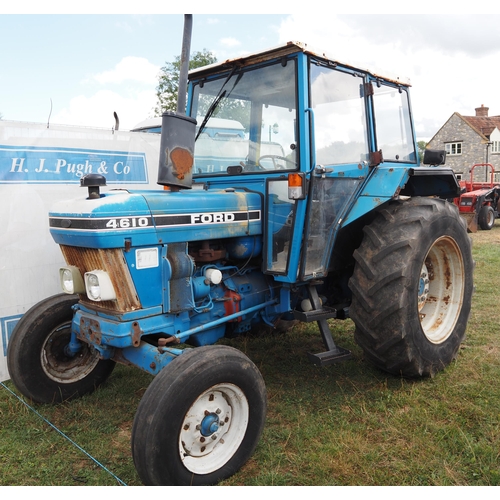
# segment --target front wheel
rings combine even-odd
[[[262,377],[256,366],[241,352],[228,346],[208,346],[196,348],[182,354],[159,373],[148,388],[138,408],[132,430],[132,453],[137,472],[145,485],[211,485],[234,474],[249,459],[258,443],[264,426],[266,410],[266,392]]]
[[[115,362],[110,360],[101,360],[97,351],[83,342],[80,351],[75,355],[69,355],[66,348],[70,342],[73,313],[72,306],[78,302],[77,296],[60,294],[44,300],[35,305],[24,314],[14,329],[8,344],[7,361],[10,378],[18,390],[25,396],[38,403],[56,403],[82,396],[91,392],[107,379],[115,366]]]
[[[361,246],[354,253],[356,264],[350,283],[353,296],[350,314],[356,326],[355,338],[369,360],[385,371],[407,377],[431,376],[446,366],[455,358],[465,334],[473,290],[473,264],[470,239],[467,234],[465,224],[454,205],[442,200],[417,197],[405,202],[390,203],[379,210],[375,220],[364,228],[364,236]]]

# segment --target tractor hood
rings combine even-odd
[[[50,211],[49,218],[51,235],[57,244],[90,248],[125,248],[182,242],[210,240],[262,234],[261,213],[261,198],[260,194],[232,189],[211,190],[195,189],[187,191],[139,191],[117,190],[108,192],[95,199],[75,199],[57,203]]]

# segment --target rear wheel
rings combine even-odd
[[[138,408],[132,430],[132,452],[135,466],[142,481],[147,485],[211,485],[230,476],[240,469],[252,454],[260,438],[265,421],[266,405],[266,392],[262,377],[256,366],[241,352],[228,346],[207,346],[193,349],[174,360],[159,373],[148,388]]]
[[[110,376],[115,364],[113,360],[100,360],[99,353],[87,344],[82,343],[80,351],[75,355],[69,355],[66,348],[70,342],[73,313],[72,306],[78,302],[77,296],[61,294],[42,300],[24,314],[14,329],[8,344],[7,360],[10,378],[19,391],[25,396],[38,403],[57,403],[84,395],[93,391]]]
[[[356,326],[355,339],[365,352],[366,357],[382,370],[408,377],[430,376],[446,366],[455,358],[465,334],[473,289],[473,264],[470,241],[464,222],[453,205],[442,200],[426,198],[414,198],[408,201],[391,203],[380,210],[373,223],[365,227],[363,243],[355,253],[356,266],[350,282],[353,297],[350,314]]]
[[[488,205],[484,205],[480,210],[478,217],[478,221],[479,227],[483,230],[490,230],[493,228],[495,221],[495,215],[493,207]]]

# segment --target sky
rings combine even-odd
[[[419,3],[419,14],[391,13],[379,1],[377,13],[326,12],[312,0],[308,2],[256,2],[252,2],[254,12],[226,14],[217,1],[203,4],[205,12],[213,10],[211,14],[195,13],[201,2],[192,3],[193,23],[191,51],[210,50],[218,61],[276,46],[291,40],[300,41],[326,52],[335,59],[386,75],[408,78],[412,84],[411,97],[417,140],[429,141],[454,112],[470,117],[480,105],[488,106],[490,116],[500,115],[500,93],[497,89],[500,75],[500,15],[487,3],[480,3],[486,15],[464,10],[460,15],[450,14],[460,9],[438,8],[439,2]],[[172,62],[181,51],[184,16],[170,7],[158,8],[158,2],[119,2],[120,10],[106,8],[106,0],[99,2],[89,0],[77,9],[69,9],[70,2],[48,1],[37,3],[18,0],[10,11],[0,6],[0,114],[4,120],[67,124],[110,128],[114,126],[113,112],[118,113],[121,130],[128,130],[146,118],[153,116],[159,72],[166,62]]]

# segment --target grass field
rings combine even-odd
[[[238,473],[222,485],[386,485],[467,485],[471,486],[500,485],[500,312],[498,290],[500,267],[500,225],[490,230],[472,234],[476,288],[466,339],[455,362],[431,379],[411,381],[388,375],[368,365],[353,339],[354,326],[350,320],[331,322],[336,343],[353,351],[353,359],[327,367],[315,367],[308,361],[306,353],[324,351],[316,326],[300,325],[288,332],[247,336],[224,342],[243,350],[257,365],[265,378],[268,394],[268,416],[263,436],[253,457]],[[130,436],[135,410],[152,377],[135,369],[118,366],[106,384],[96,392],[79,400],[57,406],[37,405],[31,409],[15,396],[16,390],[9,381],[0,386],[0,485],[139,485],[140,481],[134,469],[130,449]]]

